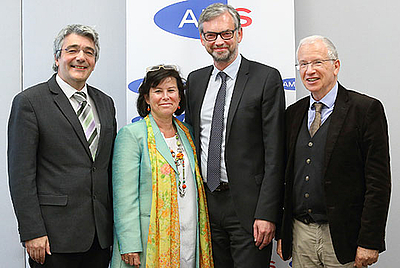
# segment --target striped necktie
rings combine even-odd
[[[98,145],[98,135],[96,125],[94,118],[93,112],[90,105],[86,99],[86,94],[83,92],[75,92],[73,97],[80,105],[78,110],[77,115],[83,128],[86,138],[89,144],[89,148],[91,152],[93,160],[95,159],[95,156]]]

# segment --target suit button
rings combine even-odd
[[[313,146],[313,142],[310,141],[308,144],[309,147],[312,147]]]
[[[96,171],[96,167],[92,167],[92,171],[95,172]]]
[[[96,195],[93,195],[93,200],[96,200]]]
[[[307,198],[309,198],[309,193],[305,193],[304,197]]]
[[[310,178],[308,175],[305,177],[305,181],[308,182]]]
[[[307,164],[310,164],[311,163],[311,159],[308,158],[306,161]]]

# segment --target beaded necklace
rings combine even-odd
[[[177,150],[176,154],[170,147],[171,154],[174,159],[175,164],[178,170],[178,178],[179,176],[178,184],[178,188],[180,196],[180,197],[184,197],[186,193],[186,187],[187,189],[185,174],[185,164],[184,160],[183,147],[181,142],[177,133],[176,134],[175,136],[176,140]],[[182,177],[179,171],[179,166],[182,166]]]

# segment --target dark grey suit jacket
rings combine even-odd
[[[337,258],[342,264],[355,260],[357,246],[381,251],[385,250],[385,231],[389,202],[391,186],[389,147],[386,117],[381,103],[375,99],[353,91],[347,90],[339,84],[337,97],[330,121],[326,143],[323,171],[323,183],[327,215],[333,244]],[[300,100],[288,108],[286,113],[287,143],[287,154],[288,162],[286,166],[284,212],[282,231],[282,246],[284,259],[290,258],[292,251],[293,193],[294,167],[294,157],[297,138],[304,118],[307,114],[309,103],[309,96]]]
[[[8,131],[8,167],[10,192],[18,222],[21,242],[46,235],[48,236],[52,253],[62,253],[83,252],[89,250],[96,231],[102,249],[108,247],[112,244],[112,202],[110,193],[111,177],[111,160],[114,140],[116,133],[115,108],[111,98],[95,88],[88,86],[88,93],[94,101],[101,125],[99,143],[95,161],[93,162],[85,135],[74,110],[69,101],[57,83],[54,74],[48,81],[32,87],[18,94],[14,99],[9,120]]]
[[[244,228],[252,234],[254,219],[262,219],[277,223],[279,219],[278,213],[281,207],[281,185],[283,180],[284,130],[284,118],[285,100],[282,80],[278,71],[271,67],[255,62],[243,58],[237,76],[228,114],[226,130],[225,161],[231,193],[239,220]],[[200,141],[200,113],[213,66],[209,66],[190,73],[188,77],[186,121],[193,126],[195,142],[198,153],[199,163],[201,154]]]

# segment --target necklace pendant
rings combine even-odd
[[[186,185],[184,184],[181,186],[179,186],[179,193],[181,198],[183,198],[185,196],[186,192]]]

